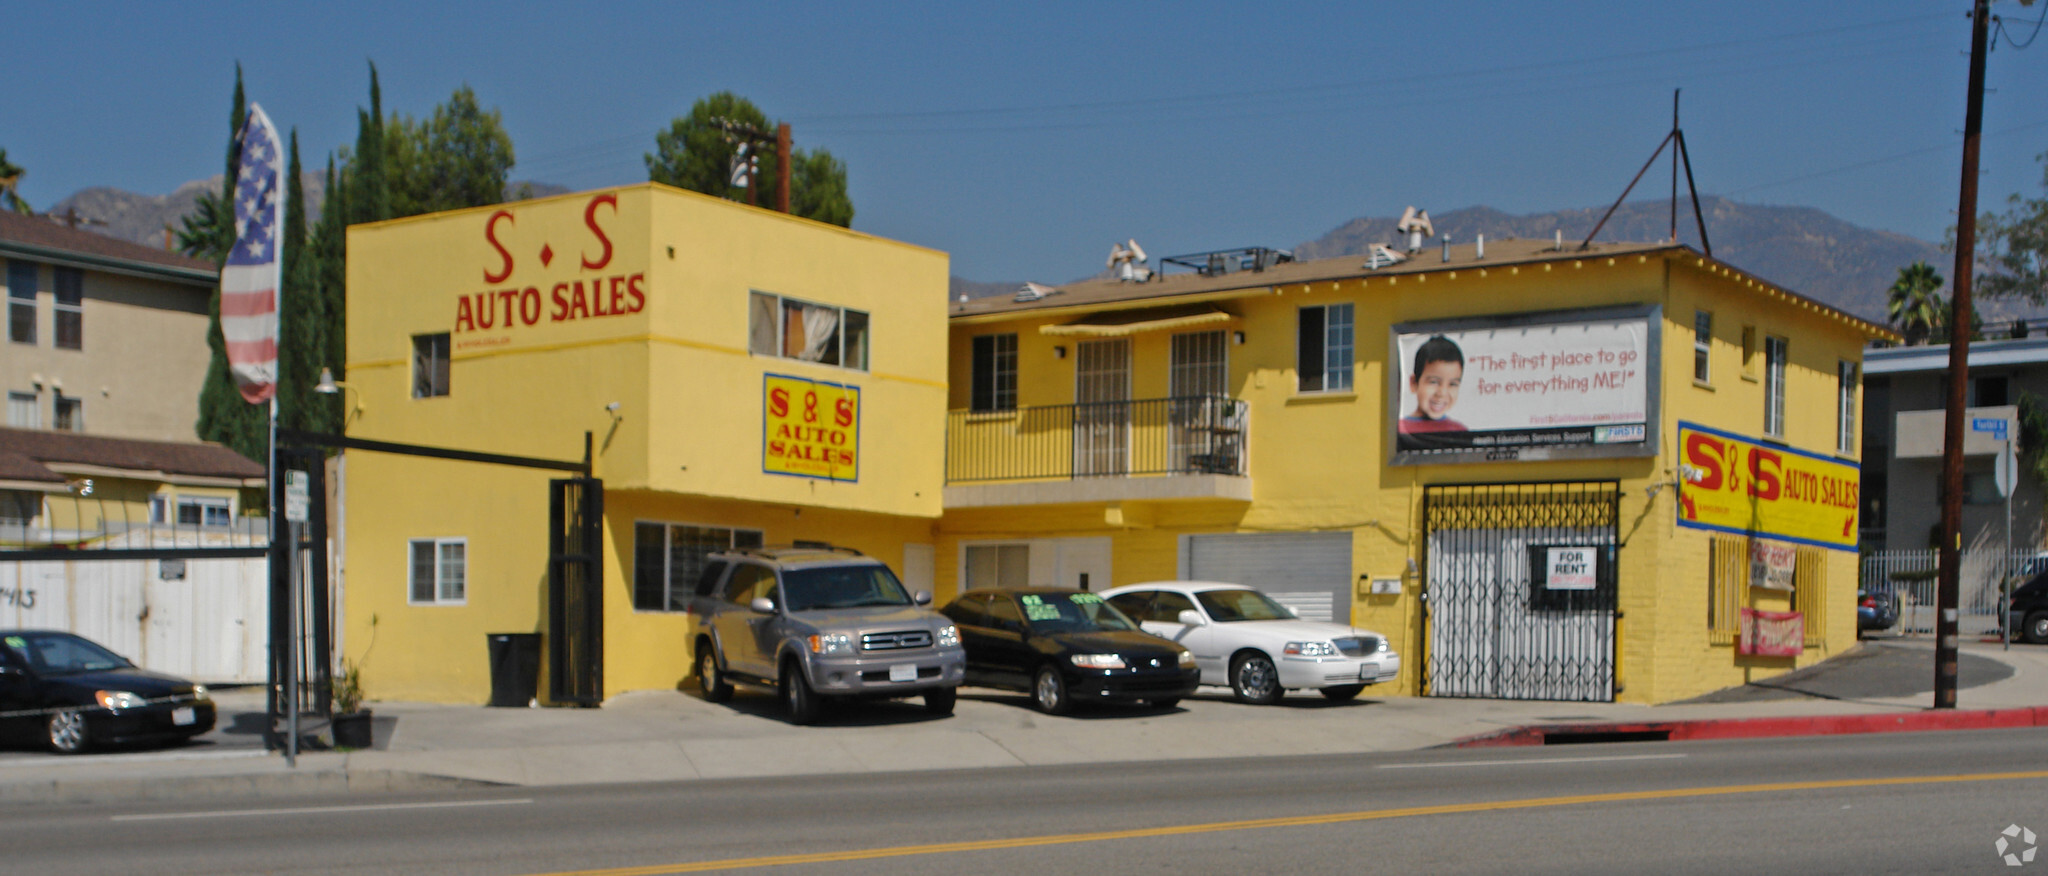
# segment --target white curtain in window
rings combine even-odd
[[[805,345],[799,358],[806,361],[820,361],[824,356],[828,346],[835,336],[838,322],[838,309],[833,308],[805,305],[802,312],[805,337]]]

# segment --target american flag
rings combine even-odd
[[[231,371],[245,400],[253,404],[271,400],[275,395],[284,183],[283,157],[276,131],[260,107],[252,103],[240,138],[239,174],[235,182],[233,208],[237,238],[221,274],[220,321]]]

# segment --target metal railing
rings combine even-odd
[[[1248,405],[1243,401],[1221,396],[1182,397],[1030,407],[998,411],[948,411],[946,475],[948,483],[1044,479],[1189,474],[1244,475]]]
[[[2016,588],[2030,576],[2048,570],[2048,557],[2032,550],[2006,552],[1995,549],[1962,550],[1958,578],[1958,632],[1968,635],[1995,633],[2000,627],[2004,581]],[[1887,594],[1896,598],[1899,606],[1898,632],[1933,633],[1936,619],[1937,552],[1931,549],[1878,551],[1862,554],[1858,588],[1866,592]]]

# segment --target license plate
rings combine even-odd
[[[195,711],[192,707],[175,708],[172,713],[172,720],[175,725],[190,725],[196,723],[196,716]]]
[[[1369,680],[1376,680],[1379,674],[1379,668],[1377,664],[1362,664],[1359,670],[1359,678]]]
[[[901,682],[914,681],[917,676],[917,668],[915,664],[899,664],[890,666],[888,679],[892,682]]]

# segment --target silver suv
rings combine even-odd
[[[742,548],[710,555],[690,610],[695,624],[695,661],[701,692],[709,702],[730,699],[735,683],[777,691],[793,723],[808,724],[818,720],[826,697],[889,698],[922,696],[928,713],[951,715],[964,674],[965,654],[953,622],[927,608],[931,593],[910,594],[885,564],[846,547]]]

